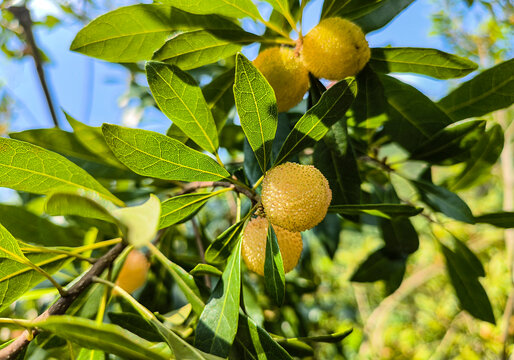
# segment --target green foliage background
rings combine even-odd
[[[434,29],[455,45],[455,54],[424,48],[374,48],[369,64],[356,76],[330,85],[312,77],[308,98],[288,113],[277,113],[275,95],[265,79],[240,50],[250,44],[295,46],[289,35],[300,22],[305,2],[269,0],[275,11],[264,20],[252,0],[206,1],[165,0],[115,9],[89,22],[77,35],[69,49],[128,67],[133,74],[146,76],[149,88],[133,85],[146,107],[158,107],[171,121],[167,135],[105,123],[101,128],[90,127],[65,112],[72,133],[56,128],[28,130],[0,138],[0,186],[19,191],[19,205],[0,204],[0,322],[2,326],[0,352],[10,347],[11,330],[22,327],[42,331],[17,358],[130,359],[286,359],[290,358],[341,359],[477,359],[506,357],[512,354],[513,251],[514,247],[512,117],[514,66],[508,41],[512,39],[512,6],[501,2],[445,1],[446,10],[434,16]],[[304,250],[298,267],[285,277],[276,237],[270,230],[264,278],[248,272],[240,259],[241,232],[256,208],[262,173],[286,160],[316,165],[329,180],[334,199],[324,222],[303,234]],[[340,16],[353,20],[367,32],[382,28],[413,0],[325,0],[321,17]],[[121,240],[129,246],[61,316],[32,321],[89,270],[92,262]],[[152,262],[148,282],[133,294],[112,295],[111,287],[131,247],[143,249]],[[416,73],[439,79],[465,78],[437,103],[389,73]],[[2,36],[27,40],[27,29],[8,3],[2,5]],[[470,6],[481,6],[489,15],[474,34],[462,25]],[[244,17],[266,25],[264,34],[248,33],[239,24]],[[13,52],[5,40],[2,49],[9,56],[31,56]],[[204,86],[197,85],[206,75],[212,80]],[[63,6],[76,17],[76,8]]]

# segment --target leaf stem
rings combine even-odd
[[[30,329],[32,324],[33,323],[29,320],[21,319],[3,318],[0,318],[0,324],[9,324],[14,325],[28,329]]]
[[[282,37],[276,38],[266,38],[262,37],[261,40],[257,41],[260,43],[278,44],[295,45],[296,43],[296,41],[289,38]]]
[[[262,175],[257,181],[252,188],[252,190],[255,190],[262,182],[264,178],[264,175]]]

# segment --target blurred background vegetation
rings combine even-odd
[[[412,220],[420,235],[420,249],[409,259],[403,284],[391,294],[385,283],[356,283],[349,280],[359,264],[381,245],[381,238],[371,216],[360,228],[350,221],[340,222],[335,215],[329,215],[322,225],[304,234],[304,250],[300,266],[288,276],[287,303],[281,308],[275,307],[264,294],[262,281],[255,275],[245,272],[245,305],[256,322],[263,324],[273,333],[286,337],[310,336],[342,331],[353,328],[353,333],[340,344],[316,344],[314,359],[497,359],[501,353],[505,359],[513,353],[514,321],[512,314],[514,233],[484,224],[469,225],[438,215],[438,226],[420,215]],[[431,0],[435,11],[431,15],[432,27],[431,36],[440,37],[449,51],[477,62],[484,69],[512,57],[514,38],[514,5],[508,0]],[[459,304],[445,271],[444,260],[440,252],[438,239],[450,238],[452,234],[465,242],[482,260],[487,276],[480,281],[489,295],[497,321],[496,325],[478,321],[459,309]],[[489,168],[482,169],[482,175],[460,191],[459,195],[478,213],[514,210],[513,125],[514,111],[513,107],[485,116],[490,122],[500,124],[505,132],[505,142],[501,159]],[[53,1],[60,10],[58,17],[39,11],[33,23],[34,28],[64,27],[74,23],[85,24],[92,17],[130,1],[78,1]],[[108,120],[136,126],[154,105],[138,66],[127,66],[129,73],[122,98],[114,99],[123,110],[121,118]],[[136,294],[144,305],[156,311],[167,312],[186,303],[178,291],[169,292],[174,283],[158,264],[153,264],[148,284]],[[5,61],[14,62],[32,56],[32,47],[27,42],[27,31],[14,15],[4,9],[17,2],[3,1],[0,23],[0,47]],[[161,247],[165,254],[186,268],[197,261],[193,227],[189,222],[175,227],[166,236]],[[235,202],[230,194],[227,199],[212,201],[200,211],[197,218],[207,239],[213,239],[230,225],[229,220],[235,217]],[[17,304],[10,316],[34,318],[56,292],[45,282],[24,296]],[[0,88],[0,134],[5,134],[23,104],[6,85]],[[31,211],[42,215],[41,200],[30,196],[18,198],[7,192],[4,196],[9,202],[22,203]],[[35,352],[34,358],[69,358],[60,352],[61,344],[57,343],[42,350],[28,349]],[[439,182],[461,171],[463,164],[434,168],[433,176]],[[57,279],[68,280],[80,273],[80,268],[70,265],[57,274]],[[235,166],[242,161],[242,152],[230,151],[225,155]],[[45,38],[35,38],[43,50],[42,63],[49,64],[55,60],[45,55]],[[13,336],[12,329],[1,328],[0,341],[5,341]],[[41,126],[38,114],[33,114],[34,121],[27,120],[27,128]],[[237,134],[225,137],[239,146],[243,139]],[[340,232],[338,245],[325,239]],[[193,73],[201,83],[206,83],[205,73]],[[452,87],[456,86],[465,79],[449,81]],[[28,9],[38,1],[27,1]],[[220,71],[214,64],[208,71]],[[38,344],[47,340],[40,336]],[[392,150],[390,157],[398,154]]]

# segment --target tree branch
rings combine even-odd
[[[104,270],[109,267],[126,246],[124,243],[118,243],[104,255],[98,259],[88,272],[74,285],[67,291],[67,295],[65,297],[61,297],[49,308],[35,319],[35,321],[42,321],[52,315],[57,315],[64,314],[69,307],[83,291],[87,289],[93,280],[93,277],[101,275]],[[30,335],[28,330],[26,330],[5,348],[0,350],[0,360],[5,360],[14,359],[20,351],[22,351],[30,342],[29,338],[31,339],[38,334],[37,329],[33,329]]]
[[[55,127],[59,128],[59,124],[48,85],[43,67],[43,59],[42,61],[40,50],[37,45],[32,29],[32,20],[29,11],[24,4],[21,6],[12,6],[7,8],[18,20],[24,31],[29,49],[34,60],[39,79],[44,93],[51,116]]]
[[[182,190],[179,195],[190,193],[195,191],[200,188],[213,187],[224,187],[233,188],[237,192],[243,194],[249,198],[254,204],[260,201],[258,194],[251,190],[235,184],[229,182],[219,181],[215,181],[203,182],[200,181],[196,182],[192,182],[187,184],[183,186]]]

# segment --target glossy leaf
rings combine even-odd
[[[103,351],[97,350],[93,350],[82,348],[78,354],[78,356],[76,360],[105,360],[106,355]]]
[[[489,170],[497,161],[503,149],[504,141],[504,135],[500,125],[496,124],[490,128],[471,150],[471,153],[462,172],[449,181],[449,188],[454,191],[467,188],[478,182],[483,178],[489,175]]]
[[[285,141],[278,155],[274,165],[278,165],[313,142],[322,139],[333,124],[342,118],[352,103],[357,93],[357,84],[353,78],[347,81],[345,80],[339,82],[323,93],[321,99],[310,109],[300,119],[295,125],[293,129]]]
[[[367,33],[380,28],[386,25],[407,7],[415,0],[382,0],[377,8],[372,7],[370,12],[359,13],[357,17],[352,20],[361,27],[363,31]]]
[[[377,73],[367,64],[362,71],[358,73],[356,79],[357,81],[358,93],[352,105],[352,109],[354,121],[360,126],[365,128],[366,132],[362,135],[364,136],[374,133],[374,129],[379,126],[375,126],[374,123],[383,123],[387,118],[386,112],[387,108],[387,100],[386,100],[384,88]]]
[[[183,0],[159,0],[159,2],[165,3],[182,10],[195,14],[217,14],[229,17],[238,18],[242,18],[249,17],[256,20],[260,20],[261,18],[258,10],[251,0],[199,0],[195,1]]]
[[[238,240],[241,234],[245,224],[246,218],[234,224],[217,237],[210,245],[205,252],[205,258],[208,263],[217,264],[223,263],[230,255]]]
[[[113,213],[117,208],[111,203],[107,201],[101,201],[101,199],[89,197],[78,193],[54,193],[47,197],[45,204],[45,212],[50,215],[55,216],[75,215],[78,216],[106,221],[119,225],[118,220]]]
[[[356,204],[360,203],[360,189],[361,181],[355,155],[349,138],[347,132],[345,119],[334,124],[326,135],[323,141],[317,142],[313,156],[314,165],[323,173],[329,182],[330,187],[332,191],[332,204]]]
[[[499,212],[493,213],[485,214],[475,217],[475,222],[480,223],[486,223],[497,227],[504,228],[514,228],[514,212]]]
[[[330,0],[325,0],[323,4],[322,13],[322,19],[329,17],[338,16],[343,17],[349,19],[354,19],[362,16],[372,11],[377,8],[381,5],[380,1],[374,0],[350,0],[346,1]]]
[[[236,60],[236,68],[234,88],[234,94],[236,107],[240,118],[241,125],[248,141],[255,154],[257,160],[262,171],[265,172],[270,161],[272,145],[276,132],[278,120],[276,99],[272,88],[264,77],[252,63],[241,54],[238,54]]]
[[[9,305],[38,284],[47,279],[28,265],[23,264],[16,260],[4,258],[0,252],[0,265],[0,312],[6,309]],[[37,253],[25,252],[25,256],[29,261],[43,269],[49,274],[55,273],[62,267],[72,260],[65,255],[59,254],[59,255],[47,253]],[[6,234],[2,231],[2,239],[0,244],[4,245]]]
[[[386,73],[414,73],[426,75],[439,79],[446,79],[462,77],[478,68],[477,64],[465,58],[459,57],[439,50],[427,48],[413,48],[407,47],[391,48],[388,47],[384,48],[373,48],[371,53],[370,64],[375,71]]]
[[[82,191],[95,193],[119,205],[124,204],[86,172],[62,156],[34,145],[12,139],[0,138],[0,171],[2,175],[0,179],[0,186],[7,187],[17,190],[40,194],[47,194],[58,191]]]
[[[472,148],[483,136],[485,129],[486,122],[483,120],[474,120],[457,124],[453,124],[447,127],[435,134],[412,151],[410,158],[417,160],[423,160],[435,164],[450,164],[462,161],[469,157],[469,153]]]
[[[22,207],[10,205],[0,204],[0,223],[16,238],[24,241],[46,246],[67,246],[80,245],[82,241],[81,233],[74,229],[57,225],[50,221],[33,213]]]
[[[194,15],[166,5],[146,4],[140,4],[118,8],[95,19],[80,31],[72,42],[70,49],[86,55],[114,62],[134,62],[151,59],[154,51],[161,47],[173,31],[218,28],[226,24],[228,20],[215,16],[204,16]]]
[[[220,270],[213,266],[208,264],[197,264],[190,272],[190,274],[194,276],[198,276],[205,275],[221,277],[222,276],[222,272]]]
[[[285,281],[284,266],[276,234],[271,223],[268,223],[268,229],[266,247],[264,270],[264,278],[267,291],[278,306],[283,304],[285,293]]]
[[[125,238],[128,242],[136,247],[141,247],[146,245],[152,241],[157,232],[160,219],[161,209],[161,204],[159,199],[155,195],[151,194],[149,199],[144,203],[140,205],[122,208],[114,210],[114,214],[119,221],[125,228]]]
[[[448,113],[455,121],[462,119],[481,116],[496,110],[510,106],[514,101],[514,59],[510,59],[482,72],[472,79],[462,84],[456,89],[439,101],[438,105]]]
[[[385,245],[383,249],[385,255],[392,259],[402,259],[417,251],[419,247],[419,236],[411,221],[408,218],[399,216],[389,220],[387,219],[380,219],[379,226]],[[404,276],[402,272],[400,279]]]
[[[289,0],[264,0],[271,4],[274,10],[278,12],[290,21],[294,23],[290,10]]]
[[[248,356],[252,356],[249,358],[263,360],[292,360],[293,358],[272,338],[268,332],[258,325],[249,317],[241,313],[239,315],[239,325],[236,340],[243,348]]]
[[[200,88],[193,78],[188,74],[177,67],[155,62],[147,62],[146,67],[147,79],[152,93],[159,107],[167,117],[183,131],[186,135],[203,149],[212,153],[216,153],[218,146],[218,139],[216,126],[214,120]]]
[[[328,210],[330,212],[351,215],[357,215],[365,213],[386,218],[392,218],[398,216],[414,216],[422,212],[422,208],[401,204],[391,204],[384,203],[380,204],[366,204],[354,205],[350,204],[346,205],[331,205]]]
[[[149,324],[144,318],[139,315],[133,313],[125,312],[109,312],[108,316],[112,323],[121,327],[149,341],[156,342],[161,341],[162,338],[152,325]]]
[[[233,55],[240,51],[243,45],[249,44],[258,40],[258,36],[244,31],[235,24],[229,28],[217,30],[195,30],[178,34],[167,41],[159,50],[155,52],[152,59],[158,61],[177,66],[183,70],[195,69],[204,65],[210,64]]]
[[[419,144],[431,138],[431,136],[453,122],[441,109],[422,93],[413,87],[394,78],[384,75],[380,75],[380,80],[384,86],[385,94],[388,104],[388,110],[389,120],[384,125],[384,131],[395,141],[408,150],[412,150],[419,146]]]
[[[92,320],[64,315],[59,316],[52,316],[43,321],[37,322],[33,324],[39,329],[50,332],[87,348],[98,349],[125,358],[147,360],[154,359],[158,360],[163,359],[169,359],[170,356],[152,349],[152,343],[116,325],[103,323],[98,323]]]
[[[234,340],[238,326],[241,279],[241,241],[239,241],[227,263],[221,279],[213,290],[212,294],[201,315],[196,329],[195,346],[204,351],[211,354],[223,357],[227,357],[231,346]]]
[[[119,160],[133,171],[141,175],[167,180],[198,181],[207,181],[224,179],[229,176],[228,172],[211,158],[203,153],[193,150],[180,142],[167,136],[146,130],[126,128],[114,125],[104,124],[102,128],[107,142]]]
[[[162,210],[159,228],[161,229],[172,225],[184,220],[201,208],[210,198],[228,190],[223,188],[223,190],[209,193],[195,193],[176,196],[164,201],[161,205]]]
[[[435,185],[425,181],[416,181],[412,180],[413,184],[420,190],[420,194],[424,202],[437,211],[439,211],[450,217],[460,221],[473,224],[474,222],[474,218],[472,213],[468,206],[458,195],[443,187]]]
[[[469,263],[463,257],[461,253],[453,251],[441,243],[442,252],[445,258],[448,272],[453,286],[455,290],[461,306],[465,310],[469,312],[475,318],[495,324],[495,320],[491,304],[486,292],[476,277],[469,273],[469,265],[462,266]]]
[[[337,343],[343,340],[353,332],[353,328],[348,330],[342,331],[341,332],[324,335],[301,337],[297,338],[297,340],[308,342],[312,342],[333,343]]]

